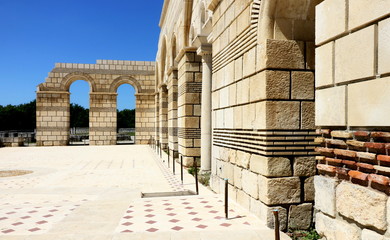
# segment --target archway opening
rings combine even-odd
[[[133,86],[129,84],[123,84],[117,88],[117,92],[118,96],[117,97],[117,144],[135,144],[136,126],[136,103],[135,94],[136,92]]]
[[[71,85],[69,90],[70,94],[70,110],[69,108],[70,116],[70,132],[69,145],[89,145],[89,118],[90,120],[89,111],[89,100],[90,86],[88,82],[83,80],[75,80]]]

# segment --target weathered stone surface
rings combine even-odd
[[[371,0],[369,6],[365,0],[353,0],[349,5],[349,30],[360,26],[379,18],[389,13],[390,6],[390,2],[385,0]]]
[[[250,208],[251,206],[250,212],[251,212],[257,216],[261,221],[266,222],[266,224],[270,229],[274,228],[274,218],[273,211],[275,210],[279,210],[279,226],[282,231],[287,229],[287,210],[284,208],[279,206],[271,207],[270,207],[258,200],[252,199],[251,198]]]
[[[234,166],[234,183],[237,188],[241,189],[242,187],[242,168],[238,167],[239,166]]]
[[[316,173],[316,162],[315,157],[296,157],[294,160],[294,176],[314,176]]]
[[[300,102],[278,101],[267,101],[266,104],[266,120],[267,128],[274,129],[298,129],[300,124],[299,125],[300,113]]]
[[[361,230],[357,227],[341,220],[331,218],[327,216],[322,213],[317,213],[316,216],[316,229],[318,233],[322,236],[326,236],[326,240],[360,240],[360,238]]]
[[[390,85],[388,84],[390,77],[383,78],[352,84],[348,88],[348,122],[350,126],[388,126],[388,121],[386,121],[390,116],[390,111],[384,111],[381,109],[385,109],[388,107],[386,103],[390,100],[390,95],[386,93],[390,92]],[[363,96],[361,93],[362,89],[364,89],[365,93]],[[372,117],[377,116],[379,117]]]
[[[314,73],[312,72],[292,72],[291,77],[292,86],[291,87],[291,95],[292,99],[307,99],[311,100],[314,99]]]
[[[310,203],[303,203],[305,204],[295,205],[291,205],[289,210],[288,225],[289,229],[307,229],[309,228],[311,224],[312,214],[313,205]]]
[[[345,96],[346,86],[338,86],[340,87],[335,87],[327,89],[319,90],[316,91],[315,112],[315,124],[318,126],[343,126],[346,124],[345,113],[345,107],[346,105]],[[337,114],[328,114],[332,112],[337,112]]]
[[[249,164],[251,155],[248,153],[237,150],[236,155],[236,164],[244,168],[249,168]]]
[[[362,232],[362,239],[360,240],[385,240],[384,236],[377,233],[373,231],[367,229],[363,229]]]
[[[295,41],[287,40],[278,40],[266,39],[266,67],[270,68],[289,69],[304,69],[305,65],[304,61],[304,57],[303,44],[299,42]]]
[[[304,102],[304,100],[301,104],[301,129],[314,129],[315,127],[315,103],[313,102]]]
[[[241,190],[237,190],[237,203],[241,205],[243,207],[248,210],[250,209],[250,198],[251,200],[250,196],[243,191]]]
[[[250,164],[250,170],[265,176],[275,177],[286,176],[292,176],[290,160],[288,158],[278,157],[266,157],[254,154],[251,155]]]
[[[258,180],[257,182],[258,175],[245,169],[242,172],[242,189],[253,198],[258,199]]]
[[[370,26],[359,31],[346,36],[337,40],[335,44],[335,82],[337,83],[374,76],[374,68],[375,41],[375,26]],[[365,39],[364,43],[362,43],[361,39]],[[355,61],[351,61],[352,58]]]
[[[343,182],[337,187],[336,194],[336,203],[337,211],[342,215],[348,218],[352,219],[365,226],[370,227],[374,227],[381,230],[387,230],[386,213],[386,204],[388,197],[383,193],[357,185],[347,182]]]
[[[378,41],[378,70],[379,74],[389,73],[390,71],[390,67],[388,63],[390,60],[390,47],[388,43],[390,40],[390,20],[389,18],[379,22],[378,27],[378,36],[379,34]]]
[[[270,205],[277,204],[281,204],[296,203],[300,202],[300,192],[301,194],[300,179],[297,177],[273,178],[269,178],[259,175],[259,199],[266,204]]]
[[[315,82],[315,87],[319,87],[332,84],[333,82],[333,48],[334,44],[335,43],[331,42],[329,43],[324,45],[317,48],[316,49],[316,57],[315,55],[316,61]]]
[[[314,201],[315,190],[314,187],[314,177],[315,176],[307,178],[304,182],[304,200],[307,201]]]
[[[321,176],[316,176],[314,177],[315,199],[315,208],[331,216],[335,216],[336,214],[336,187],[338,183],[338,181],[332,178]]]
[[[345,24],[346,12],[346,7],[345,0],[329,0],[321,2],[321,4],[317,5],[316,10],[317,15],[316,18],[316,45],[343,32],[346,30]]]

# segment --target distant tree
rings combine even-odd
[[[71,128],[76,127],[89,127],[89,109],[87,109],[77,104],[73,104],[73,102],[70,106],[70,126]]]
[[[32,130],[36,128],[36,101],[34,100],[26,104],[14,105],[0,106],[0,130]]]
[[[126,109],[119,111],[118,109],[117,112],[117,128],[135,128],[135,109],[129,110],[130,109]]]

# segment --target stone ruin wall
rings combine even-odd
[[[317,167],[320,175],[315,177],[316,226],[318,232],[329,239],[374,240],[390,239],[390,202],[389,198],[390,156],[390,109],[389,105],[390,99],[390,1],[375,0],[371,1],[355,0],[351,1],[341,0],[326,0],[317,6],[316,37],[316,125],[321,128],[318,132],[322,136],[315,140],[322,145],[316,149],[320,154]]]
[[[69,143],[70,107],[70,96],[69,89],[71,84],[77,80],[84,80],[88,82],[90,86],[90,106],[89,121],[90,145],[112,145],[116,144],[117,100],[117,95],[116,91],[119,86],[126,83],[131,84],[136,90],[136,144],[147,144],[154,131],[154,86],[155,82],[154,71],[154,62],[127,61],[111,60],[97,60],[97,64],[85,64],[57,63],[54,69],[50,72],[48,77],[44,83],[38,86],[37,97],[37,145],[42,146],[53,146],[66,145]]]

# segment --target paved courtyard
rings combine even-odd
[[[26,175],[0,178],[0,239],[14,240],[59,239],[117,240],[124,239],[214,239],[245,239],[274,240],[273,230],[268,229],[258,219],[231,202],[229,214],[231,219],[225,220],[223,196],[215,194],[202,186],[200,188],[200,195],[184,196],[168,196],[149,198],[142,198],[141,193],[179,192],[185,190],[195,190],[194,179],[185,171],[183,185],[180,179],[180,170],[177,164],[175,176],[164,161],[159,159],[149,147],[140,145],[128,146],[104,146],[94,147],[90,146],[58,147],[0,148],[0,171],[9,170],[29,170],[34,172]],[[281,239],[290,239],[284,234]]]

